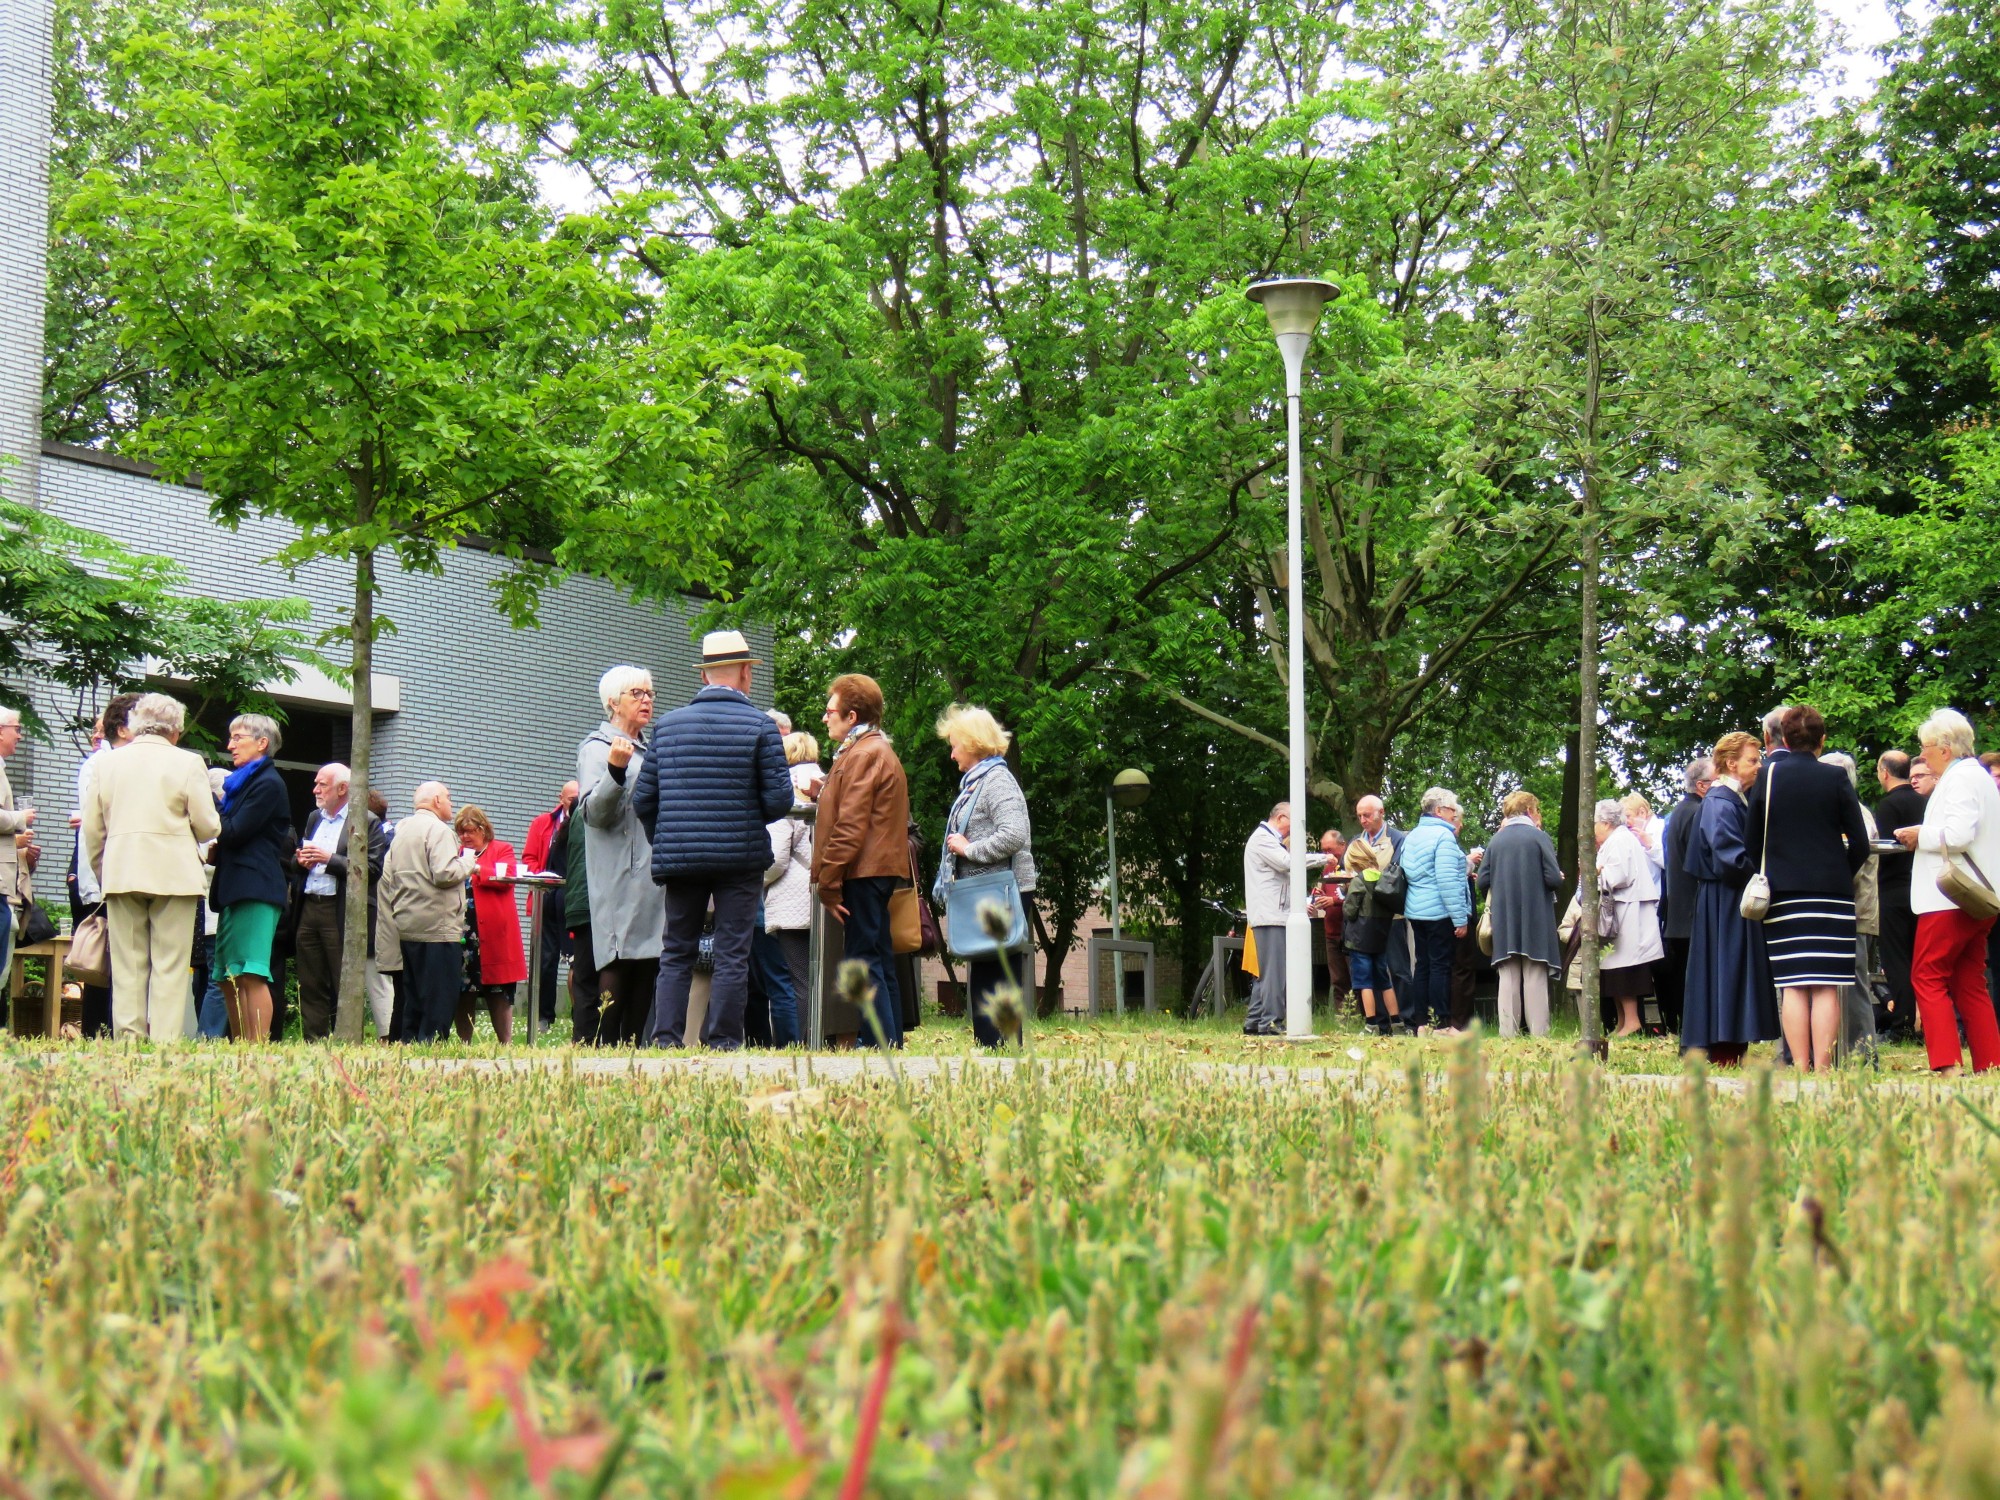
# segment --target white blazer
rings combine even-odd
[[[2000,888],[2000,793],[1989,772],[1975,757],[1967,756],[1952,763],[1940,777],[1929,798],[1920,831],[1911,874],[1911,909],[1915,914],[1957,910],[1936,885],[1945,853],[1969,854],[1974,864],[1996,888]]]

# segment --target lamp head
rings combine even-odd
[[[1110,796],[1115,805],[1122,809],[1136,808],[1149,798],[1151,788],[1149,779],[1143,771],[1136,769],[1126,769],[1116,774],[1110,786]]]
[[[1317,279],[1280,279],[1254,283],[1245,294],[1264,308],[1271,331],[1280,338],[1289,334],[1312,335],[1324,306],[1339,294],[1339,289],[1334,283]]]

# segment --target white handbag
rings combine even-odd
[[[1775,761],[1770,764],[1766,781],[1766,806],[1763,822],[1764,832],[1758,872],[1746,883],[1739,902],[1739,912],[1744,919],[1755,922],[1762,922],[1768,914],[1771,903],[1771,889],[1766,872],[1768,861],[1768,830],[1770,810],[1775,794]]]

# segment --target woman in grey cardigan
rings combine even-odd
[[[1491,893],[1489,908],[1493,939],[1491,951],[1500,977],[1499,1028],[1501,1037],[1517,1036],[1525,1008],[1528,1029],[1533,1036],[1546,1036],[1549,1026],[1550,975],[1562,968],[1553,897],[1563,882],[1553,843],[1541,827],[1541,806],[1534,794],[1516,790],[1503,803],[1503,820],[1486,851],[1476,880],[1479,891]]]
[[[653,715],[654,695],[651,675],[640,667],[617,666],[604,673],[599,686],[606,720],[581,743],[578,756],[579,809],[589,830],[585,846],[591,936],[598,975],[596,1038],[599,1044],[635,1044],[646,1034],[656,985],[664,929],[664,898],[651,876],[652,840],[634,812],[632,795],[645,761],[645,729]]]
[[[1036,873],[1031,851],[1031,824],[1025,796],[1004,759],[1011,737],[987,709],[956,704],[941,716],[936,726],[938,737],[949,743],[953,760],[962,772],[961,788],[947,819],[944,856],[938,878],[939,890],[953,879],[1011,867],[1024,898],[1035,889]],[[988,1047],[998,1048],[1006,1038],[990,1013],[992,994],[1004,976],[998,955],[969,961],[966,999],[977,1041]],[[1025,948],[1008,960],[1025,996],[1032,981]],[[1019,1027],[1009,1027],[1018,1041]]]

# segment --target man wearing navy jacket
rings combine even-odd
[[[767,824],[791,810],[793,786],[778,727],[748,697],[755,662],[741,633],[723,630],[705,636],[700,674],[705,684],[689,704],[659,720],[632,799],[633,811],[652,839],[652,877],[665,891],[665,932],[650,1033],[655,1046],[681,1047],[701,934],[712,905],[714,913],[712,989],[701,1041],[714,1050],[737,1050],[743,1046],[751,948],[764,873],[772,860]]]

